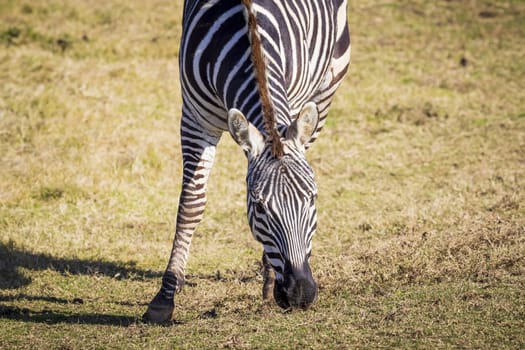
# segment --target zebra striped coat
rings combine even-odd
[[[215,156],[215,148],[223,132],[228,131],[245,152],[248,160],[248,216],[253,235],[264,247],[263,262],[266,269],[265,296],[275,277],[274,296],[281,307],[308,307],[317,296],[317,288],[308,263],[311,249],[311,240],[316,227],[315,195],[317,191],[312,171],[303,153],[318,136],[324,124],[332,98],[349,65],[350,41],[346,18],[346,0],[186,0],[184,5],[183,28],[179,60],[183,102],[181,124],[181,139],[184,169],[174,244],[160,290],[148,307],[145,318],[154,321],[165,321],[172,317],[174,294],[182,288],[191,239],[196,226],[201,220],[206,200],[206,184]]]

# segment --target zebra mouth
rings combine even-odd
[[[313,280],[303,279],[299,279],[295,280],[292,275],[290,278],[284,281],[275,281],[274,290],[274,298],[277,304],[283,309],[298,308],[306,310],[314,303],[318,295],[318,290],[317,285]]]

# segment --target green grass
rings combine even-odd
[[[1,1],[0,7],[0,348],[40,349],[141,348],[452,348],[519,349],[525,347],[525,158],[525,4],[521,1],[369,1],[349,3],[349,19],[352,35],[352,66],[334,101],[326,128],[308,154],[319,184],[319,228],[314,240],[312,267],[320,285],[320,299],[310,311],[285,312],[261,300],[260,247],[252,238],[245,217],[245,159],[230,137],[224,134],[211,178],[208,208],[193,240],[185,290],[177,297],[174,323],[163,326],[144,324],[139,319],[159,285],[172,243],[181,170],[179,135],[180,94],[177,63],[181,2],[71,1]]]

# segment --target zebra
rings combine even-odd
[[[216,147],[223,133],[227,131],[245,153],[247,161],[247,215],[252,234],[263,246],[263,299],[273,298],[281,308],[308,308],[318,297],[318,287],[309,264],[312,247],[312,239],[317,227],[316,197],[317,189],[313,171],[305,157],[305,152],[317,138],[324,124],[332,99],[348,68],[350,57],[350,40],[346,14],[347,0],[185,0],[183,12],[183,33],[180,46],[179,63],[182,95],[181,138],[183,166],[182,186],[177,216],[175,237],[168,264],[163,276],[161,288],[150,303],[144,317],[147,321],[162,322],[170,320],[174,309],[174,295],[182,290],[191,240],[196,227],[203,217],[208,179],[214,160]]]

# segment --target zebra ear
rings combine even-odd
[[[241,111],[233,108],[228,111],[228,128],[232,137],[241,147],[248,154],[254,157],[261,153],[265,145],[264,138],[257,128],[250,123],[248,121]]]
[[[304,146],[310,139],[314,133],[316,131],[319,119],[319,114],[317,110],[317,105],[313,102],[309,102],[304,105],[301,111],[298,118],[294,120],[288,128],[286,132],[286,139],[294,141],[298,146]]]

